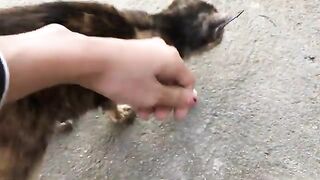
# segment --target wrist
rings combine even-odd
[[[8,90],[10,82],[10,75],[8,67],[6,60],[2,54],[0,51],[0,88],[0,109],[6,101],[7,98]]]
[[[108,78],[119,63],[123,57],[124,53],[124,47],[126,47],[126,40],[114,38],[87,37],[84,37],[80,43],[78,43],[81,47],[78,49],[83,49],[81,57],[81,60],[77,59],[77,70],[79,71],[73,73],[73,83],[88,86],[96,81],[96,77],[103,76],[104,78]]]
[[[20,34],[18,35],[4,36],[0,37],[0,50],[5,58],[7,63],[10,74],[10,83],[7,96],[7,102],[12,102],[37,91],[53,86],[72,82],[73,77],[76,67],[74,63],[68,60],[68,56],[62,57],[67,54],[59,54],[59,48],[57,49],[49,44],[47,47],[45,41],[34,38],[25,34]]]

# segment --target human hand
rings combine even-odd
[[[104,59],[99,73],[92,77],[81,80],[83,86],[93,89],[99,93],[104,95],[116,102],[128,104],[137,110],[139,115],[143,118],[147,118],[153,112],[158,119],[163,119],[173,110],[175,110],[175,117],[179,119],[183,118],[187,115],[188,111],[196,102],[196,97],[193,92],[194,84],[195,80],[194,77],[184,64],[176,49],[168,45],[162,40],[158,38],[142,40],[126,40],[112,39],[109,41],[99,38],[92,38],[88,44],[95,48],[86,52],[94,56],[91,58]],[[106,47],[110,47],[113,51],[106,51]]]
[[[154,113],[159,118],[165,117],[170,111],[175,110],[177,119],[185,117],[188,111],[195,103],[195,97],[192,91],[194,87],[194,78],[192,74],[185,66],[176,49],[165,44],[163,40],[157,38],[153,39],[139,40],[127,40],[112,38],[89,37],[71,31],[60,25],[49,25],[37,30],[22,34],[0,37],[0,49],[6,56],[11,74],[9,93],[7,101],[14,101],[36,91],[59,84],[77,84],[90,89],[107,97],[117,103],[129,104],[144,116]],[[31,86],[29,82],[33,82]]]

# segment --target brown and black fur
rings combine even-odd
[[[168,8],[158,14],[149,14],[139,11],[118,10],[111,5],[85,2],[55,2],[23,7],[18,7],[0,10],[0,35],[7,35],[21,33],[34,30],[49,24],[59,24],[63,25],[72,31],[78,32],[90,36],[111,37],[127,39],[142,38],[148,38],[154,36],[161,36],[167,43],[176,47],[183,58],[214,44],[219,44],[223,35],[223,30],[217,27],[226,22],[228,18],[222,18],[215,7],[199,0],[175,0]],[[12,179],[17,180],[30,178],[36,167],[43,157],[51,135],[53,134],[56,122],[64,122],[68,120],[76,120],[89,111],[100,108],[111,113],[112,119],[116,121],[126,121],[135,117],[135,113],[130,109],[119,109],[116,104],[107,98],[89,90],[76,85],[60,85],[30,95],[18,101],[4,106],[0,112],[0,179]]]

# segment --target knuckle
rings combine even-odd
[[[167,96],[167,93],[166,88],[165,88],[161,85],[159,85],[153,96],[154,96],[154,100],[153,105],[155,106],[159,104],[163,103],[163,100],[164,102],[166,98],[169,98],[165,96]]]
[[[48,25],[47,26],[47,27],[53,29],[53,30],[62,31],[66,30],[68,29],[64,26],[59,24],[53,23]]]
[[[165,44],[165,41],[160,37],[154,37],[153,39],[158,42],[162,44]]]
[[[168,49],[170,56],[175,59],[180,59],[180,56],[178,51],[175,47],[171,46],[169,46]]]
[[[59,24],[53,23],[54,24],[50,24],[45,27],[48,31],[48,32],[60,34],[66,34],[72,32],[64,26]]]
[[[148,108],[154,107],[157,103],[157,101],[158,101],[156,96],[151,96],[151,97],[147,99],[145,103],[145,107]]]
[[[190,76],[189,85],[190,83],[193,87],[196,82],[196,79],[194,75],[191,74]]]
[[[154,96],[154,103],[153,101],[154,105],[156,105],[163,100],[163,93],[159,92],[160,93],[156,93]]]

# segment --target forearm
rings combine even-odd
[[[86,83],[90,84],[90,82],[82,82],[87,80],[91,81],[90,77],[102,72],[108,72],[108,61],[111,59],[118,59],[121,55],[121,49],[125,46],[125,41],[120,39],[108,38],[101,39],[74,34],[66,34],[65,31],[60,35],[53,34],[51,37],[47,34],[41,38],[41,34],[31,33],[7,36],[0,36],[0,51],[4,56],[8,65],[10,76],[9,90],[7,95],[6,102],[12,102],[37,91],[60,84],[79,84],[81,85]]]
[[[28,40],[22,37],[24,35],[15,35],[9,36],[0,37],[0,50],[6,60],[9,69],[10,79],[9,88],[6,101],[9,102],[16,100],[38,90],[46,88],[55,85],[59,83],[66,83],[63,81],[68,81],[68,77],[72,74],[69,74],[68,67],[66,64],[61,64],[57,61],[51,58],[44,58],[43,52],[37,52],[36,49],[32,48],[32,42],[28,42]]]

